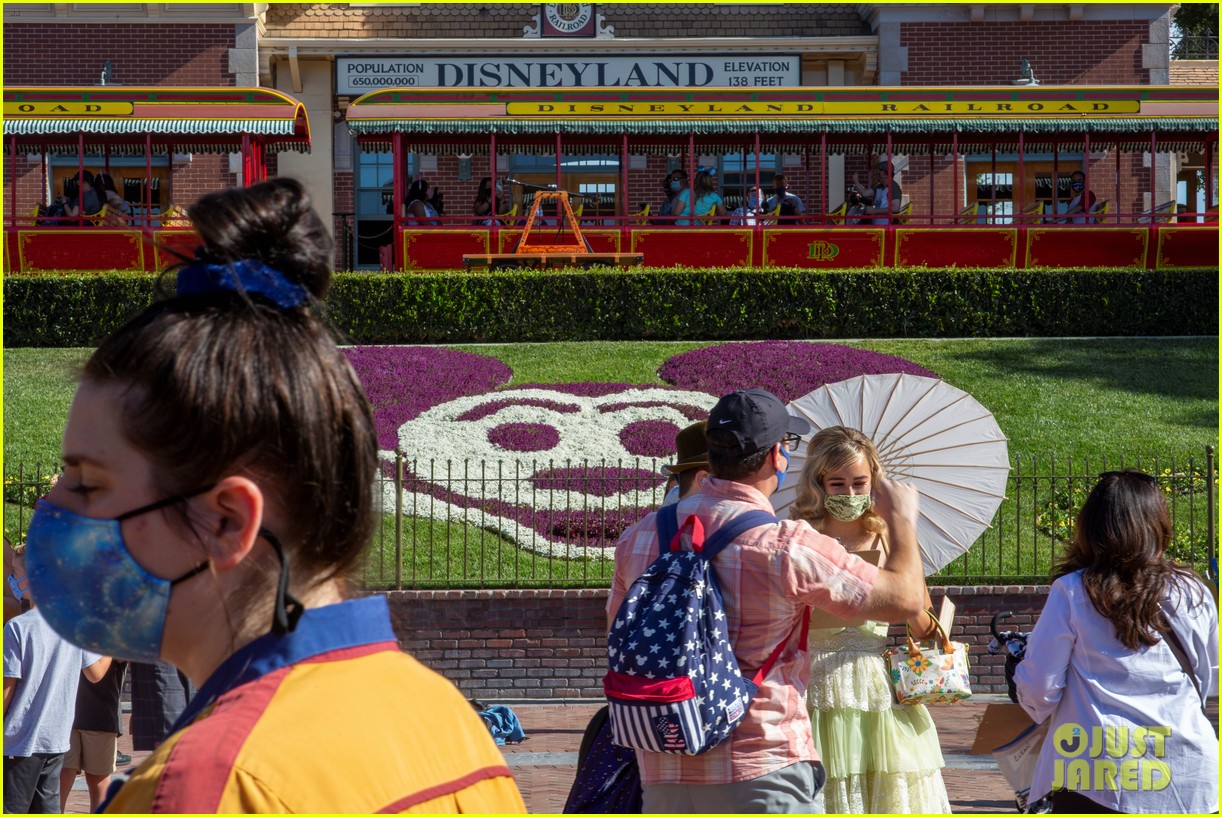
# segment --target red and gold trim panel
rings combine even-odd
[[[620,253],[620,230],[612,230],[582,229],[581,234],[589,242],[591,251],[598,253]],[[571,239],[571,231],[566,231],[557,237],[554,228],[536,227],[531,232],[531,244],[540,244],[554,241],[558,243]],[[499,234],[499,253],[514,253],[522,233],[522,229],[502,229]]]
[[[643,266],[660,267],[682,266],[695,267],[752,266],[754,238],[753,230],[722,229],[704,226],[693,226],[668,229],[632,230],[630,252],[643,254]]]
[[[418,230],[407,229],[401,232],[405,271],[450,270],[463,269],[463,254],[488,254],[490,244],[489,229],[463,229],[429,228]]]
[[[884,229],[860,228],[835,228],[811,230],[795,228],[763,229],[762,267],[801,267],[818,269],[871,268],[883,266]]]
[[[1154,268],[1163,269],[1196,268],[1204,266],[1213,266],[1217,264],[1219,244],[1219,232],[1217,227],[1195,226],[1197,227],[1158,227],[1157,232],[1157,253]]]
[[[109,271],[144,272],[141,232],[132,230],[77,229],[53,229],[17,231],[18,270],[25,273],[41,273],[63,271],[75,273]]]
[[[975,227],[971,228],[896,228],[895,233],[894,267],[952,267],[1014,268],[1017,262],[1018,232],[1016,228],[1002,228]]]
[[[1027,230],[1027,267],[1145,267],[1149,232],[1147,228],[1106,228],[1077,225],[1053,228],[1031,228]]]

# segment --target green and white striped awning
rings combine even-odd
[[[142,155],[149,140],[155,153],[176,152],[220,153],[241,152],[244,142],[253,142],[266,150],[308,152],[310,141],[308,116],[302,103],[276,90],[257,88],[143,88],[119,86],[69,88],[41,87],[5,88],[3,133],[18,151],[76,154],[81,136],[94,148],[104,144],[112,155]]]
[[[49,137],[45,147],[49,154],[76,154],[76,141],[66,141],[56,137],[73,137],[82,132],[88,137],[103,136],[141,137],[140,143],[124,142],[112,146],[111,155],[144,155],[143,136],[151,133],[153,154],[164,154],[170,148],[179,153],[226,153],[240,151],[243,133],[261,137],[260,141],[272,151],[309,152],[309,144],[295,136],[294,123],[290,121],[244,120],[126,120],[104,119],[65,119],[61,120],[4,120],[4,137],[15,136],[28,138]]]

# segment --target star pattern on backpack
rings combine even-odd
[[[757,688],[755,681],[743,677],[729,639],[728,621],[711,558],[741,530],[777,520],[769,514],[759,512],[722,532],[722,540],[703,541],[702,527],[690,518],[683,524],[693,526],[692,550],[668,548],[632,583],[613,621],[608,638],[609,671],[605,682],[615,743],[643,750],[693,755],[704,753],[727,738],[744,717]],[[760,679],[779,654],[782,643],[761,672]],[[673,535],[664,539],[671,544],[679,539]]]

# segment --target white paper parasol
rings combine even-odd
[[[839,425],[859,429],[875,443],[887,477],[915,486],[921,496],[917,533],[926,575],[932,574],[969,549],[991,521],[1004,496],[1009,468],[1007,441],[991,413],[967,393],[940,380],[906,374],[879,374],[860,376],[824,386],[788,404],[788,411],[809,421],[813,429],[793,454],[785,486],[770,498],[778,512],[794,502],[809,439],[821,429]]]

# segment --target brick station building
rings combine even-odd
[[[629,86],[736,85],[740,87],[1009,85],[1018,80],[1024,59],[1041,85],[1118,85],[1217,84],[1216,65],[1196,62],[1177,72],[1169,62],[1172,4],[593,4],[470,3],[269,3],[8,4],[4,8],[4,84],[90,86],[101,83],[137,86],[264,86],[287,92],[304,103],[310,116],[313,150],[309,155],[280,155],[271,169],[306,181],[321,212],[335,223],[344,267],[373,268],[391,225],[386,205],[391,171],[389,154],[360,150],[343,122],[347,105],[361,94],[392,85],[415,87],[572,87],[604,82]],[[663,202],[661,181],[671,168],[689,165],[682,155],[629,155],[627,191],[621,190],[619,155],[566,155],[561,178],[566,189],[601,193],[627,211]],[[952,190],[952,179],[983,178],[999,201],[1012,181],[1016,156],[965,156],[936,170],[937,201],[930,201],[929,163],[896,156],[898,176],[915,212],[952,212],[978,198],[976,189]],[[854,172],[866,172],[866,158],[831,156],[826,199],[800,154],[766,154],[760,163],[763,184],[782,171],[812,212],[837,203]],[[444,191],[447,216],[467,216],[488,158],[412,153],[408,165]],[[175,203],[186,205],[203,192],[238,181],[239,163],[224,156],[179,153],[172,158]],[[1160,153],[1156,161],[1158,197],[1195,202],[1199,157]],[[734,153],[698,156],[695,163],[718,167],[723,193],[732,207],[754,175],[754,158]],[[500,154],[496,173],[535,181],[555,181],[555,155]],[[1149,209],[1149,161],[1139,155],[1124,168],[1122,210]],[[5,172],[17,174],[21,194],[41,185],[41,156],[20,156]],[[1028,185],[1050,184],[1051,158],[1027,157]],[[57,157],[50,175],[52,187],[76,169],[72,157]],[[1082,153],[1061,153],[1058,175],[1082,165]],[[1111,178],[1117,163],[1104,151],[1089,159]],[[165,156],[155,160],[154,175],[168,174]],[[142,156],[115,161],[143,165]]]

